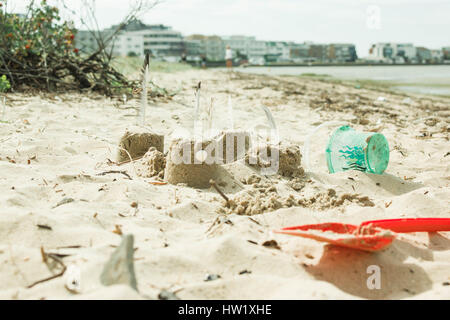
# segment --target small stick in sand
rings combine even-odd
[[[42,224],[37,224],[37,227],[41,229],[52,230],[52,228],[50,226]]]
[[[119,162],[112,161],[112,160],[108,158],[107,160],[107,164],[110,165],[112,165],[121,166],[121,165],[129,163],[133,161],[142,159],[145,156],[142,156],[138,157],[134,157],[136,158],[126,160]]]
[[[137,157],[131,160],[127,160],[120,162],[114,162],[115,165],[120,166],[124,164],[129,163],[133,160],[138,160],[143,158],[145,156],[139,156],[141,157]]]
[[[115,228],[112,232],[115,233],[119,235],[123,235],[122,228],[121,230],[121,225],[117,225],[116,223]]]
[[[108,174],[118,173],[121,174],[125,175],[129,180],[132,180],[131,176],[125,171],[113,170],[109,170],[111,171],[107,171],[97,174],[98,176],[102,175],[101,176]]]
[[[194,111],[194,126],[193,131],[194,129],[194,135],[197,136],[202,133],[202,130],[199,118],[200,114],[200,96],[201,84],[201,80],[197,85],[195,93],[196,101],[196,105]]]
[[[228,207],[229,204],[229,199],[218,187],[215,181],[211,179],[210,182],[211,186],[224,198],[227,204]]]
[[[47,263],[47,256],[43,247],[44,246],[41,246],[40,251],[42,257],[42,261],[45,263]]]
[[[214,226],[215,226],[218,221],[220,223],[219,215],[212,223],[206,231],[205,233],[208,233],[213,227]]]
[[[68,245],[66,246],[61,246],[55,248],[57,249],[76,249],[84,247],[81,245]]]
[[[54,254],[49,254],[44,251],[43,247],[41,247],[41,252],[43,259],[44,263],[47,263],[47,258],[51,258],[57,262],[62,268],[62,270],[58,273],[54,275],[37,281],[29,285],[27,288],[31,288],[38,284],[63,276],[67,268],[63,261]]]
[[[98,217],[98,213],[94,213],[93,217],[99,224],[103,229],[105,229],[104,225],[102,223],[99,219]]]
[[[147,183],[154,185],[167,185],[167,182],[154,181],[150,181]]]
[[[249,218],[250,220],[255,223],[261,226],[261,223],[254,219],[250,217]]]
[[[140,123],[143,127],[145,124],[145,117],[147,105],[148,93],[147,85],[149,78],[148,80],[149,74],[149,68],[150,58],[149,53],[146,53],[144,61],[144,65],[142,71],[142,81],[141,102],[140,110],[139,114],[140,118]]]

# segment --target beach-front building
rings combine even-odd
[[[431,50],[431,58],[433,63],[439,63],[443,62],[444,58],[444,54],[443,50],[437,49]]]
[[[251,64],[258,64],[288,62],[296,62],[300,63],[317,61],[320,62],[354,62],[357,58],[355,45],[347,43],[321,44],[315,44],[310,42],[306,42],[301,44],[293,42],[273,41],[264,41],[258,40],[254,37],[243,36],[235,35],[223,37],[198,35],[192,35],[185,38],[186,54],[192,61],[194,57],[202,56],[206,56],[209,61],[223,61],[226,45],[231,47],[233,54],[233,59],[243,60],[247,61]]]
[[[147,25],[138,20],[134,20],[122,28],[107,44],[108,48],[112,49],[113,55],[120,56],[141,56],[148,52],[155,57],[179,59],[185,50],[183,37],[180,32],[174,30],[170,27],[163,25]],[[97,49],[98,45],[95,35],[87,31],[78,31],[76,37],[76,46],[83,52],[89,53]],[[99,34],[105,42],[111,34],[115,32],[119,26],[115,25],[110,28],[104,30]]]
[[[109,47],[112,51],[115,56],[144,56],[144,46],[143,39],[141,35],[130,32],[123,32],[115,36],[114,40],[110,42]]]
[[[231,35],[233,36],[228,36],[222,37],[222,41],[224,42],[225,46],[229,46],[232,48],[233,52],[233,58],[237,56],[248,56],[250,44],[251,42],[256,41],[255,37],[250,37],[238,35]]]
[[[184,38],[186,55],[191,59],[189,60],[194,60],[204,55],[208,61],[223,61],[225,58],[225,45],[221,38],[217,36],[192,35]]]
[[[373,44],[369,50],[369,54],[368,58],[371,60],[382,62],[387,62],[387,61],[392,59],[393,53],[393,48],[392,48],[390,43],[375,43],[377,44]]]
[[[125,32],[127,37],[131,37],[133,43],[129,46],[120,51],[122,56],[129,48],[131,50],[135,48],[139,37],[142,42],[142,54],[150,53],[153,57],[180,57],[184,50],[184,42],[181,33],[172,29],[171,27],[160,24],[154,25],[147,25],[138,20],[134,20],[122,29],[124,34]],[[117,28],[114,25],[112,29]]]
[[[247,53],[249,61],[253,61],[257,62],[260,61],[264,61],[264,56],[267,52],[267,42],[265,41],[257,40],[255,39],[248,42],[248,49]]]
[[[202,39],[197,39],[193,37],[190,36],[184,39],[185,49],[185,53],[188,60],[196,60],[196,59],[200,60],[200,56],[206,52],[205,47]]]
[[[418,61],[420,63],[430,63],[432,59],[432,55],[431,50],[428,49],[424,47],[417,47],[416,49]]]
[[[369,51],[369,59],[381,62],[389,63],[398,63],[413,62],[417,62],[417,51],[415,46],[411,43],[376,43],[378,44],[373,44]]]
[[[264,59],[264,55],[267,53],[265,41],[256,40],[255,37],[251,37],[235,35],[226,37],[197,35],[191,35],[184,38],[186,53],[189,58],[201,56],[206,56],[207,60],[212,61],[223,61],[225,58],[225,50],[228,45],[232,48],[233,58],[237,58],[253,61],[260,61],[260,59]]]
[[[443,47],[442,49],[443,59],[446,60],[450,60],[450,47]]]
[[[143,45],[144,53],[149,53],[156,57],[180,57],[185,50],[183,38],[180,32],[174,30],[170,27],[162,25],[147,25],[144,29],[133,32],[136,35],[140,35],[143,39]]]
[[[312,60],[309,55],[309,53],[310,47],[312,43],[308,42],[305,42],[301,44],[295,43],[289,43],[290,51],[290,57],[291,61],[298,63],[311,62]]]
[[[355,45],[346,43],[334,43],[329,45],[327,49],[328,57],[327,57],[329,62],[352,62],[356,61],[357,58],[356,49]]]
[[[290,61],[290,47],[288,43],[287,42],[273,41],[267,41],[266,44],[266,55],[273,57],[277,57],[276,62],[285,62]]]
[[[415,60],[417,55],[417,51],[415,46],[411,43],[399,43],[394,46],[395,50],[394,51],[395,56],[399,56],[404,58],[406,62],[415,62]]]
[[[108,40],[107,47],[114,56],[142,56],[146,53],[150,53],[153,57],[171,61],[179,61],[183,55],[189,61],[199,61],[203,59],[213,62],[225,61],[225,50],[228,45],[232,49],[233,59],[237,63],[263,64],[270,63],[296,62],[300,63],[311,62],[350,62],[356,60],[356,50],[353,44],[342,43],[327,44],[301,43],[278,41],[266,41],[258,40],[252,36],[235,35],[219,37],[196,34],[185,37],[179,32],[170,27],[161,24],[153,25],[148,25],[137,19],[131,21],[117,32],[119,25],[115,25],[100,32],[95,33],[80,30],[76,35],[76,46],[80,51],[88,54],[98,49],[99,37],[103,41]]]
[[[368,60],[376,61],[386,63],[420,63],[424,64],[429,63],[443,63],[446,59],[446,48],[438,49],[430,49],[421,46],[417,47],[410,43],[376,43],[378,44],[373,44],[369,51]],[[447,48],[447,59],[450,59],[450,48]]]
[[[326,61],[328,58],[328,45],[326,44],[312,44],[309,46],[309,50],[308,53],[309,57],[315,61]]]

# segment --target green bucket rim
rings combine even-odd
[[[364,153],[366,162],[369,170],[369,172],[376,174],[381,174],[385,171],[388,166],[390,153],[389,152],[389,145],[388,141],[384,135],[379,133],[373,133],[375,134],[371,135],[369,140],[367,143],[367,148]],[[377,139],[381,139],[385,145],[387,149],[387,160],[385,165],[383,169],[377,171],[370,161],[369,152],[370,154],[370,149],[374,140],[374,138]]]

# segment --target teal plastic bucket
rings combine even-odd
[[[377,174],[382,174],[388,166],[389,160],[389,147],[388,142],[383,134],[370,132],[368,133],[357,131],[348,126],[342,126],[334,131],[330,138],[326,148],[326,155],[327,165],[330,173],[340,172],[350,170],[355,170]]]

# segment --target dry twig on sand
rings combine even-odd
[[[45,252],[43,247],[41,247],[41,252],[42,258],[44,263],[48,264],[48,258],[52,259],[59,264],[62,268],[60,272],[49,277],[36,281],[33,283],[27,286],[27,288],[31,288],[38,284],[55,279],[56,278],[63,276],[67,268],[65,264],[63,262],[56,254],[48,253]]]
[[[226,205],[229,206],[229,199],[219,188],[214,180],[210,180],[210,183],[213,188],[223,197],[226,202]]]
[[[107,171],[100,173],[98,173],[97,176],[102,176],[108,174],[113,174],[117,173],[118,174],[122,174],[126,176],[129,180],[132,180],[131,176],[125,171],[115,170],[109,170],[111,171]]]

